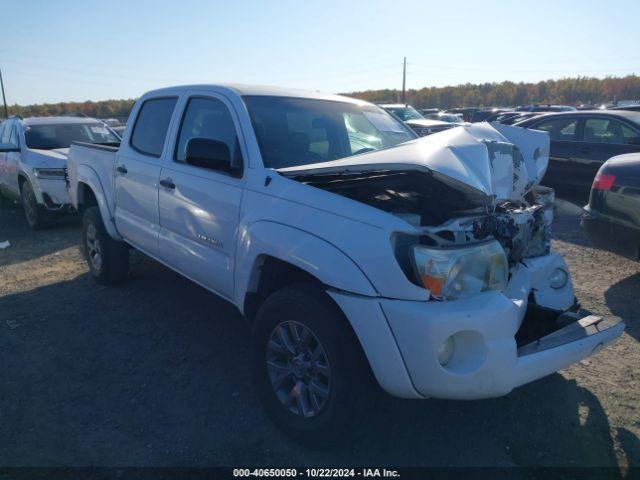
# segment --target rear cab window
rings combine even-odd
[[[131,147],[140,153],[159,158],[162,154],[169,126],[177,101],[177,97],[163,97],[161,98],[154,98],[144,101],[140,109],[134,125],[130,141]]]

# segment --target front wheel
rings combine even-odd
[[[26,219],[28,224],[32,229],[37,230],[47,227],[51,222],[51,221],[43,205],[38,204],[33,187],[27,179],[22,185],[21,190],[21,199],[25,214]]]
[[[371,374],[358,341],[341,311],[319,287],[305,284],[298,284],[282,288],[270,296],[260,308],[256,316],[253,335],[253,367],[257,391],[267,413],[280,428],[298,440],[317,446],[334,444],[353,424],[357,410],[363,411],[374,391],[370,381]]]
[[[105,229],[99,207],[90,207],[84,212],[82,224],[82,244],[86,260],[92,276],[101,283],[106,285],[119,283],[125,280],[128,274],[129,266],[129,249],[125,243],[114,240]]]

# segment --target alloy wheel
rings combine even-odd
[[[86,242],[87,252],[91,265],[95,272],[100,272],[102,267],[103,258],[102,257],[102,250],[99,238],[98,237],[97,230],[94,224],[90,223],[87,227],[86,232]]]
[[[328,402],[331,388],[331,372],[329,362],[324,348],[316,335],[307,326],[295,321],[285,321],[278,324],[272,332],[270,336],[266,351],[266,362],[267,370],[274,392],[282,404],[292,413],[307,418],[316,416],[321,412]]]

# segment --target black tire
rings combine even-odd
[[[21,200],[24,210],[26,219],[28,224],[32,229],[37,230],[45,228],[51,224],[51,220],[44,206],[38,203],[33,188],[28,180],[26,180],[22,183],[21,190]]]
[[[105,229],[99,208],[95,206],[86,209],[82,218],[82,245],[86,260],[91,273],[101,284],[108,285],[120,283],[127,278],[129,270],[129,249],[126,243],[114,240]]]
[[[319,286],[308,284],[295,284],[283,288],[269,296],[260,307],[255,319],[252,350],[254,379],[259,397],[267,413],[278,427],[297,440],[314,447],[329,447],[349,437],[359,419],[356,413],[365,412],[375,390],[372,383],[372,375],[359,343],[342,312]],[[280,342],[277,330],[278,326],[291,327],[291,321],[300,329],[300,325],[309,330],[324,350],[327,362],[323,368],[327,368],[330,376],[328,381],[298,377],[299,373],[291,374],[281,382],[280,399],[271,380],[276,378],[273,367],[267,367],[267,358],[273,359],[273,339],[281,346],[287,342]],[[305,416],[299,412],[300,392],[306,392],[307,405],[312,405],[310,416]],[[328,394],[324,397],[311,399],[313,391],[311,382],[327,387]],[[290,356],[287,360],[277,359],[278,365],[292,365],[294,360]],[[282,397],[292,401],[288,407],[284,405]],[[307,381],[307,387],[298,388],[299,381],[302,386]],[[291,412],[292,408],[297,409],[298,413]],[[289,350],[284,355],[292,355]]]

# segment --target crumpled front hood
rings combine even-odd
[[[435,172],[467,185],[497,200],[519,200],[541,181],[547,168],[549,153],[549,138],[548,133],[506,125],[483,122],[455,127],[443,132],[404,143],[392,148],[362,154],[333,161],[280,169],[278,171],[286,176],[389,170],[402,171],[415,170]]]
[[[32,163],[36,166],[51,168],[62,168],[66,167],[69,152],[69,148],[61,148],[59,149],[46,150],[38,149],[33,149],[29,150],[31,163]]]

